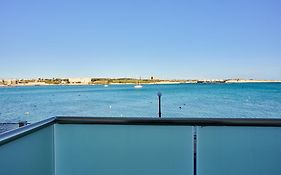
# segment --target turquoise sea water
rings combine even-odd
[[[59,115],[80,116],[115,117],[157,117],[158,113],[158,105],[157,92],[161,91],[163,95],[162,100],[162,109],[163,117],[223,117],[227,118],[231,117],[248,118],[281,118],[281,83],[246,83],[244,84],[191,84],[169,85],[146,85],[141,89],[136,89],[131,85],[112,85],[105,87],[100,85],[90,86],[66,86],[14,87],[10,88],[4,87],[0,88],[0,122],[16,122],[20,120],[26,120],[30,122],[35,122],[50,117]]]

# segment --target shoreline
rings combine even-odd
[[[186,80],[188,81],[163,81],[155,82],[141,83],[139,84],[146,85],[166,85],[185,84],[234,84],[253,83],[281,83],[281,81],[279,80],[235,80],[204,80],[190,81]],[[0,85],[0,89],[2,87],[22,87],[47,86],[87,86],[106,85],[134,85],[137,83],[111,83],[105,84],[101,83],[91,84],[82,83],[64,84],[44,84],[40,83],[40,84],[33,83],[31,84],[20,84],[4,85]]]

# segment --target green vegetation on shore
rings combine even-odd
[[[242,79],[236,79],[214,80],[167,80],[155,79],[152,76],[150,79],[146,79],[124,78],[58,78],[46,79],[42,78],[34,79],[16,79],[4,80],[0,80],[0,86],[32,86],[53,85],[96,85],[117,84],[165,84],[186,83],[264,83],[277,82],[281,82],[281,81],[268,80],[264,80]]]
[[[91,84],[134,84],[138,83],[142,84],[153,83],[161,82],[161,80],[142,79],[138,80],[140,79],[126,78],[118,78],[114,79],[102,78],[92,78],[91,80]]]
[[[86,78],[80,78],[82,79],[77,78],[74,80],[66,78],[60,79],[62,78],[57,78],[47,79],[39,78],[37,79],[22,79],[16,80],[18,79],[8,80],[0,80],[0,85],[5,85],[9,86],[18,85],[63,85],[82,84],[87,84],[91,85],[100,84],[104,85],[107,84],[138,84],[136,83],[145,84],[149,84],[158,83],[164,80],[154,79],[144,79],[124,78],[90,78],[84,79]]]

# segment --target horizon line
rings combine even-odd
[[[148,77],[144,78],[140,77],[132,77],[128,76],[128,77],[123,76],[117,77],[112,77],[104,76],[106,77],[96,76],[98,77],[92,76],[71,76],[69,77],[45,77],[21,78],[4,78],[0,77],[0,80],[29,80],[48,79],[60,79],[83,78],[87,78],[96,79],[94,78],[101,79],[139,79],[148,80],[152,78],[150,77],[153,77],[152,81],[153,80],[256,80],[275,81],[281,81],[281,79],[267,79],[261,78],[263,79],[257,78],[243,78],[239,77],[233,78],[160,78],[156,76],[153,76]]]

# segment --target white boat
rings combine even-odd
[[[134,88],[138,88],[136,89],[141,88],[143,87],[143,86],[139,84],[137,85],[135,85]]]
[[[138,83],[133,87],[136,88],[138,89],[144,87],[140,84],[141,78],[140,76],[140,81],[139,79]]]
[[[108,85],[104,85],[104,87],[108,87]]]

